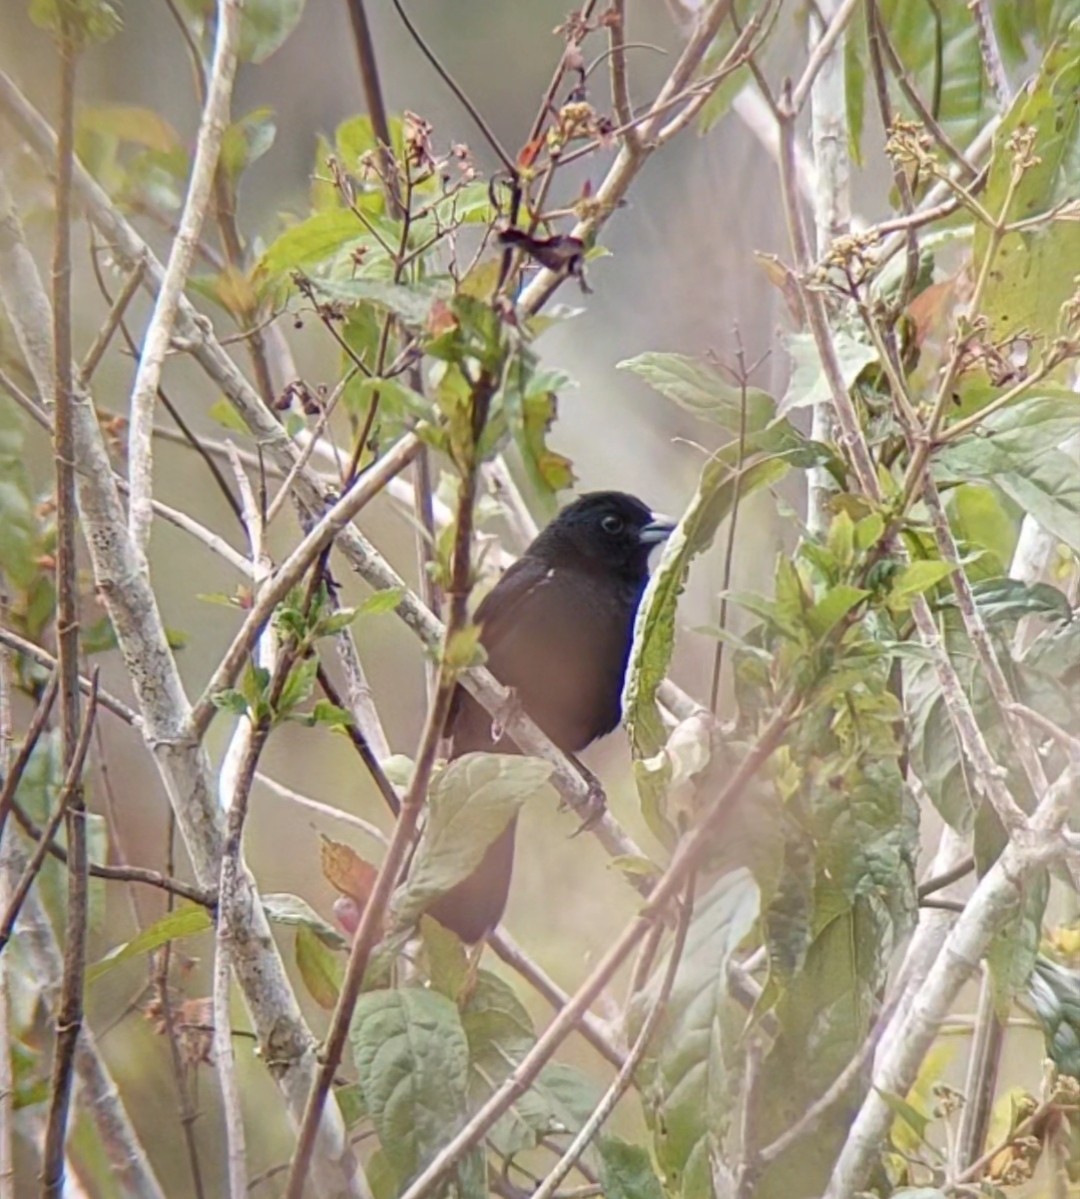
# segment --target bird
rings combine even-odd
[[[673,532],[674,524],[628,493],[608,490],[586,493],[562,510],[505,573],[478,606],[474,617],[490,671],[512,692],[514,699],[563,753],[574,754],[615,729],[621,718],[621,698],[636,614],[648,580],[650,552]],[[476,870],[430,904],[426,911],[468,945],[482,942],[502,918],[508,896],[513,864],[516,816],[488,848]],[[473,751],[518,753],[510,739],[499,736],[492,717],[463,687],[456,688],[446,724],[451,760]]]

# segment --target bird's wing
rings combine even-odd
[[[553,578],[554,570],[538,559],[526,555],[515,562],[504,574],[478,607],[475,614],[476,623],[481,626],[481,641],[490,656],[509,631],[519,624],[524,611]]]

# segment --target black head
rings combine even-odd
[[[529,548],[528,553],[551,565],[611,574],[635,581],[647,578],[649,552],[670,534],[674,526],[672,521],[653,512],[637,498],[617,490],[586,493],[567,507],[545,528]]]

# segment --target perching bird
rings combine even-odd
[[[504,575],[475,611],[490,671],[513,692],[523,708],[562,751],[575,754],[616,727],[621,717],[621,695],[636,613],[647,581],[649,552],[670,534],[674,525],[625,492],[605,491],[586,494],[563,510]],[[505,909],[512,870],[516,822],[514,818],[488,849],[477,870],[432,904],[428,912],[470,944],[481,940],[496,926]],[[455,695],[447,726],[453,758],[472,751],[517,752],[509,737],[493,740],[493,717],[461,687]]]

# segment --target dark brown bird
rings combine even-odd
[[[504,685],[512,688],[524,709],[562,751],[575,754],[616,727],[621,718],[621,695],[637,610],[647,581],[649,552],[670,534],[674,524],[650,511],[640,500],[617,491],[587,493],[562,511],[503,576],[475,612],[489,668]],[[428,912],[468,943],[478,942],[494,928],[505,910],[513,863],[516,818],[489,847],[477,870],[433,903]],[[448,722],[452,758],[473,751],[517,752],[509,738],[493,739],[493,717],[463,689],[457,690]]]

